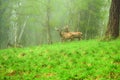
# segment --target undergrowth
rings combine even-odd
[[[118,39],[119,40],[108,41],[110,42],[105,41],[89,40],[83,41],[79,41],[62,43],[58,43],[51,45],[46,45],[34,47],[22,48],[14,48],[2,50],[0,50],[0,80],[120,80],[120,40]]]

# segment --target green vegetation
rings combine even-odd
[[[36,47],[20,48],[14,48],[2,50],[0,52],[0,80],[119,80],[120,78],[120,40],[115,40],[107,42],[103,41],[91,40],[87,40],[85,41],[78,41],[62,43],[59,43],[51,45],[45,45]]]

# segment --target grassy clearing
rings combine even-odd
[[[120,80],[120,40],[116,40],[107,42],[102,42],[94,40],[88,40],[90,41],[85,41],[61,43],[51,45],[47,45],[35,47],[25,48],[20,48],[22,49],[16,48],[12,49],[0,50],[0,80]]]

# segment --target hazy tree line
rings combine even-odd
[[[15,46],[19,44],[25,46],[29,46],[45,44],[49,44],[57,42],[61,41],[60,40],[59,34],[55,29],[55,27],[63,28],[64,26],[68,25],[71,31],[81,31],[83,34],[83,39],[91,39],[101,37],[104,35],[106,29],[106,25],[108,20],[108,15],[110,4],[110,0],[0,0],[0,48],[7,48],[7,45],[10,44],[14,44]]]

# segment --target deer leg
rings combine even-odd
[[[63,42],[63,38],[61,38],[61,42]]]
[[[66,40],[63,38],[61,38],[61,42],[64,42]]]
[[[71,38],[70,41],[73,41],[73,38]]]

